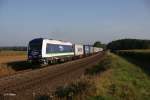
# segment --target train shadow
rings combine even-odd
[[[48,65],[43,65],[37,62],[33,63],[28,62],[27,60],[25,61],[17,61],[5,63],[7,66],[7,67],[11,67],[13,70],[18,71],[26,70],[31,69],[37,69],[47,67],[52,65],[56,65],[65,63],[70,61],[74,61],[80,59],[77,57],[71,60],[66,61],[62,61],[52,62],[54,63],[49,62]]]
[[[150,63],[149,59],[139,59],[126,56],[120,56],[123,57],[125,59],[129,62],[133,64],[134,64],[142,69],[146,74],[150,76]]]
[[[5,64],[9,67],[10,67],[16,71],[18,71],[30,69],[34,69],[41,68],[41,65],[37,63],[34,64],[27,61],[16,61],[7,63]]]

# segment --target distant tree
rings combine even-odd
[[[100,41],[96,41],[93,46],[96,47],[102,47],[102,45]]]
[[[107,46],[107,49],[109,49],[113,51],[117,50],[121,50],[136,49],[150,49],[150,40],[146,40],[134,39],[120,39],[122,40],[118,40],[110,42]]]
[[[106,49],[107,45],[106,47],[106,44],[102,44],[100,41],[96,41],[93,46],[95,47],[99,47],[105,49]]]

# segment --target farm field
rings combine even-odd
[[[10,63],[17,62],[26,61],[27,57],[26,59],[26,52],[22,51],[0,51],[0,77],[10,75],[16,73],[16,69],[15,71],[12,65],[11,67],[12,64]]]
[[[24,51],[0,51],[0,63],[2,63],[0,64],[14,61],[25,60],[26,60],[26,52]]]
[[[18,51],[6,50],[5,51],[3,50],[0,51],[0,56],[15,56],[20,55],[18,56],[22,55],[26,55],[27,52],[25,51]]]

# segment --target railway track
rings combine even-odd
[[[73,61],[67,62],[62,64],[52,65],[48,67],[43,68],[34,70],[32,71],[28,71],[21,73],[16,74],[11,76],[5,77],[0,79],[0,94],[6,94],[11,93],[15,94],[14,100],[17,100],[17,98],[21,98],[23,99],[25,97],[30,97],[34,94],[33,93],[39,94],[46,93],[52,91],[58,86],[63,85],[70,82],[74,79],[77,79],[83,75],[86,67],[87,68],[90,67],[98,63],[104,54],[103,53],[99,53],[92,56],[80,59]]]

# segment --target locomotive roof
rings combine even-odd
[[[42,40],[52,40],[64,42],[68,42],[69,41],[58,40],[54,39],[42,38],[34,38],[36,39],[32,39],[31,41]]]
[[[52,41],[54,43],[59,43],[72,44],[71,42],[59,40],[52,39],[42,38],[36,38],[32,40],[31,39],[30,43],[35,42],[40,42],[44,40],[48,41]]]

